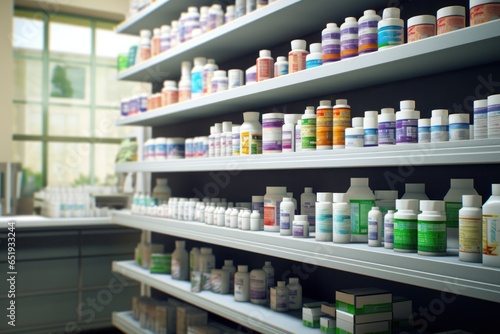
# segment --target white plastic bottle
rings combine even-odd
[[[271,303],[271,309],[272,309],[279,312],[287,312],[289,309],[289,292],[285,281],[278,281],[275,290],[276,293],[274,298],[275,298],[274,302]]]
[[[352,57],[358,56],[358,46],[359,42],[358,37],[358,23],[355,17],[346,17],[340,28],[341,32],[341,40],[340,51],[341,59],[346,59]]]
[[[205,273],[210,273],[212,269],[215,269],[215,257],[212,253],[212,249],[207,247],[201,247],[200,252],[200,254],[198,258],[198,267],[200,272]]]
[[[250,275],[248,271],[248,265],[238,265],[238,270],[234,276],[234,300],[241,302],[246,302],[250,301]]]
[[[365,111],[365,115],[363,124],[364,134],[364,147],[369,147],[378,146],[378,111]]]
[[[220,157],[221,155],[221,139],[222,127],[222,123],[215,123],[214,125],[213,142],[214,144],[213,157]]]
[[[368,184],[369,182],[368,178],[351,178],[351,185],[347,192],[349,198],[349,202],[351,206],[351,242],[368,242],[368,213],[375,204],[375,197]]]
[[[197,247],[193,247],[190,252],[189,255],[189,261],[190,277],[191,279],[191,273],[194,271],[199,271],[199,263],[200,249]]]
[[[295,152],[295,126],[296,122],[300,119],[302,115],[298,114],[284,114],[284,123],[282,127],[282,152]]]
[[[484,246],[482,259],[484,265],[494,267],[500,268],[500,250],[499,246],[500,234],[500,184],[492,184],[492,196],[483,204],[483,248]]]
[[[195,57],[194,60],[194,65],[191,71],[191,97],[194,98],[199,97],[203,95],[203,69],[206,64],[207,60],[205,57]]]
[[[378,49],[380,50],[400,45],[404,43],[404,21],[400,17],[400,9],[396,7],[391,7],[384,9],[382,19],[378,23]]]
[[[250,230],[255,231],[259,231],[262,229],[261,226],[261,216],[259,211],[257,210],[253,210],[250,216]]]
[[[258,304],[266,304],[267,300],[267,294],[266,292],[268,288],[267,283],[267,273],[262,269],[253,269],[250,273],[250,299],[251,303]]]
[[[309,53],[306,49],[307,44],[305,40],[298,39],[291,41],[291,50],[288,56],[288,65],[289,63],[288,73],[294,73],[306,69],[306,58]]]
[[[400,111],[396,112],[396,144],[410,144],[418,142],[418,120],[420,117],[420,112],[415,109],[415,101],[411,100],[404,100],[400,102]]]
[[[399,200],[396,200],[396,207],[397,211],[394,215],[394,251],[400,252],[413,253],[417,252],[417,232],[419,200],[415,199],[403,199]]]
[[[280,231],[280,235],[285,236],[292,236],[292,224],[294,220],[294,214],[295,208],[291,198],[287,197],[284,197],[280,205],[280,219],[279,223]]]
[[[473,117],[474,131],[473,131],[475,139],[488,139],[488,126],[487,117],[488,103],[487,99],[482,99],[480,100],[475,100],[473,103],[473,108],[474,112]]]
[[[245,155],[262,154],[262,127],[259,121],[259,112],[248,111],[243,113],[244,122],[240,128],[240,155]]]
[[[418,255],[426,255],[435,256],[446,255],[446,218],[444,201],[424,201],[420,201],[420,208],[421,212],[418,216],[418,229],[417,233]]]
[[[266,189],[266,193],[264,197],[264,231],[273,232],[280,232],[280,227],[279,223],[280,219],[280,205],[284,197],[287,197],[286,191],[286,187],[271,187],[267,186]]]
[[[328,23],[325,28],[322,32],[322,60],[323,64],[331,62],[340,61],[340,29],[336,23]]]
[[[302,151],[302,147],[301,130],[301,126],[302,120],[300,119],[298,120],[297,121],[295,127],[295,151],[297,152]]]
[[[332,149],[333,141],[333,108],[330,100],[321,100],[319,105],[316,111],[316,150],[328,150]]]
[[[214,73],[213,77],[211,79],[211,93],[215,93],[225,91],[228,89],[228,81],[227,74],[225,70],[216,70]]]
[[[266,272],[267,276],[267,282],[266,299],[268,303],[269,301],[269,296],[270,288],[275,286],[275,272],[274,268],[271,263],[271,261],[265,261],[265,265],[261,268]]]
[[[347,194],[343,193],[333,193],[332,217],[333,225],[333,243],[350,243],[351,239],[351,216],[349,200]]]
[[[313,187],[305,187],[303,192],[300,197],[300,215],[307,215],[308,219],[309,227],[309,232],[315,232],[315,225],[316,214],[315,212],[316,196],[313,192]]]
[[[396,129],[396,121],[394,112],[394,108],[382,108],[381,113],[378,117],[378,146],[387,145],[395,145],[396,141],[395,137]]]
[[[166,204],[170,198],[171,194],[171,190],[167,183],[168,183],[168,179],[166,178],[159,178],[157,179],[156,180],[156,185],[153,189],[152,193],[153,197],[157,199],[159,205],[164,204]]]
[[[306,57],[306,69],[317,67],[322,65],[322,47],[321,43],[311,43],[309,47],[310,48],[310,52]]]
[[[274,60],[271,54],[271,50],[259,50],[259,56],[256,60],[256,82],[258,82],[273,78],[274,76]]]
[[[384,230],[384,248],[389,249],[393,249],[394,247],[394,210],[388,210],[387,214],[385,215],[383,220]]]
[[[482,257],[482,197],[478,195],[463,195],[462,198],[463,207],[459,211],[459,261],[482,263]]]
[[[315,110],[313,106],[307,106],[304,114],[301,119],[301,144],[302,142],[301,149],[303,151],[316,151],[316,115]]]
[[[160,46],[160,53],[166,51],[171,48],[171,43],[170,39],[171,39],[170,35],[171,27],[168,25],[162,25],[161,27]]]
[[[189,255],[185,248],[185,241],[181,240],[176,240],[175,243],[176,247],[171,257],[171,278],[179,280],[188,280],[189,276]]]
[[[325,192],[318,192],[317,195],[317,200],[315,208],[316,216],[316,230],[315,237],[316,241],[333,241],[333,234],[332,210],[333,194]]]
[[[228,156],[232,155],[232,122],[228,121],[226,121],[222,123],[222,132],[220,136],[220,156]]]
[[[289,294],[289,298],[288,303],[289,309],[292,310],[301,309],[303,305],[302,304],[302,286],[300,285],[299,278],[294,277],[290,277],[289,282],[287,286]]]
[[[208,59],[206,64],[203,66],[202,77],[203,82],[202,91],[203,95],[207,95],[212,93],[212,88],[211,84],[213,76],[214,76],[214,72],[219,69],[217,64],[216,64],[214,59]]]
[[[429,118],[420,118],[418,121],[418,143],[430,143],[431,141],[431,122]]]
[[[449,131],[448,110],[446,109],[435,109],[431,111],[431,120],[430,118],[431,126],[431,143],[440,142],[444,142],[449,140]]]
[[[284,113],[264,113],[262,116],[262,148],[263,154],[282,153],[282,127],[284,123]]]
[[[287,75],[288,73],[288,69],[289,65],[286,57],[282,56],[278,56],[276,61],[274,65],[274,77],[278,77],[280,76]]]
[[[233,263],[233,260],[224,260],[224,265],[221,269],[229,272],[229,281],[230,287],[229,291],[233,293],[234,293],[234,277],[236,270],[236,268]]]
[[[378,50],[378,23],[382,18],[376,14],[375,10],[365,10],[363,15],[358,21],[358,40],[359,38],[358,50],[360,55],[376,51]]]
[[[230,220],[230,228],[238,228],[238,218],[239,212],[238,208],[234,207],[231,211]]]
[[[382,220],[382,214],[378,207],[372,207],[368,214],[368,246],[377,247],[382,246],[382,231],[383,227]]]
[[[462,195],[478,195],[477,191],[474,188],[474,179],[450,179],[450,189],[444,197],[446,217],[447,235],[447,248],[454,252],[458,250],[459,246],[459,234],[458,230],[459,226],[459,211],[462,207]]]
[[[244,209],[241,216],[241,229],[244,230],[250,230],[250,222],[251,210],[247,209]]]
[[[425,192],[425,184],[423,183],[406,183],[405,186],[405,192],[401,198],[402,199],[408,199],[425,200],[429,200],[429,199]]]

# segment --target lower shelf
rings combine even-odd
[[[138,322],[133,317],[132,311],[126,311],[124,312],[113,312],[112,319],[112,324],[117,328],[127,334],[154,334],[153,332],[147,329],[142,328]]]
[[[186,281],[180,281],[171,279],[169,275],[161,274],[152,274],[148,271],[137,265],[132,261],[115,261],[113,264],[113,271],[143,283],[177,298],[242,325],[258,332],[282,334],[283,333],[297,333],[298,329],[302,333],[306,334],[311,333],[318,333],[318,329],[309,328],[302,325],[301,314],[300,310],[294,312],[282,313],[273,311],[267,307],[248,303],[235,302],[233,295],[223,295],[205,291],[198,293],[192,293],[190,290],[190,283]],[[144,330],[137,332],[131,331],[126,333],[150,333]],[[113,323],[115,323],[115,313],[113,317]],[[124,316],[119,318],[123,320]],[[125,323],[123,321],[118,324]],[[123,330],[120,326],[116,326]]]

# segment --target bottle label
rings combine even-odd
[[[289,299],[288,290],[286,289],[277,289],[276,303],[277,309],[288,309],[289,307],[288,302],[289,304]]]
[[[496,104],[498,105],[488,105],[488,112],[487,116],[488,124],[488,138],[500,138],[500,104]]]
[[[441,125],[439,126],[431,126],[430,131],[431,129],[431,141],[433,142],[437,142],[448,141],[448,137],[449,137],[448,133],[449,129],[447,125]]]
[[[174,279],[179,279],[181,275],[181,265],[179,260],[175,258],[172,258],[171,261],[171,277]]]
[[[277,211],[277,207],[273,205],[269,205],[265,204],[264,207],[264,226],[274,227],[275,226],[279,226],[279,220],[276,216],[276,212],[279,212],[279,208]]]
[[[322,65],[322,59],[311,59],[306,61],[306,69],[317,67]]]
[[[474,138],[477,139],[486,139],[488,136],[488,130],[487,107],[483,107],[481,108],[475,108],[474,111]]]
[[[418,127],[418,143],[430,143],[431,141],[431,136],[430,127]]]
[[[445,202],[446,222],[446,226],[450,228],[458,228],[459,226],[459,211],[462,207],[462,203],[460,202]]]
[[[336,234],[347,235],[351,233],[351,220],[349,215],[343,215],[339,214],[341,215],[333,215],[333,225],[334,233]]]
[[[192,72],[191,77],[191,90],[192,94],[201,94],[203,91],[203,76],[202,71],[198,71],[196,72]]]
[[[245,295],[244,286],[244,282],[245,282],[244,278],[240,277],[235,277],[234,284],[234,294],[241,297]]]
[[[316,220],[315,213],[315,202],[308,202],[306,201],[302,203],[301,215],[307,215],[308,217],[308,223],[311,228],[311,226],[314,227],[315,225],[315,218]]]
[[[295,146],[296,151],[300,151],[302,147],[302,142],[301,131],[300,127],[298,130],[296,127],[295,136]]]
[[[274,119],[266,119],[263,123],[263,144],[262,142],[264,152],[282,152],[282,134],[283,118],[276,118]]]
[[[333,122],[333,108],[317,108],[316,132],[316,143],[317,147],[326,146],[333,146],[333,128],[332,130]]]
[[[446,253],[446,221],[430,221],[418,220],[418,231],[417,235],[418,245],[418,251],[434,253]]]
[[[470,139],[469,127],[469,123],[455,123],[449,125],[449,139],[450,141],[459,140],[466,140]]]
[[[241,133],[241,154],[243,155],[256,154],[261,154],[262,152],[262,135],[258,134],[253,134],[248,131],[246,131]]]
[[[417,250],[417,220],[401,219],[394,218],[394,249],[410,250],[415,251]]]
[[[404,120],[396,120],[396,143],[418,143],[418,119],[406,119]]]
[[[331,210],[322,209],[318,209],[318,207],[316,207],[316,232],[325,233],[332,233],[333,227],[332,215]]]
[[[498,215],[483,214],[483,229],[482,233],[483,237],[483,255],[492,256],[499,256],[500,224],[500,220]]]
[[[378,29],[378,48],[383,48],[395,46],[403,44],[403,37],[404,35],[402,26],[386,26]]]
[[[366,235],[368,234],[368,213],[375,204],[375,200],[350,200],[351,208],[351,234]]]
[[[251,299],[264,300],[265,302],[266,298],[266,291],[267,287],[266,280],[264,279],[259,279],[251,276],[250,281],[250,295]]]
[[[280,217],[280,229],[285,230],[290,230],[291,226],[290,221],[290,213],[282,211],[281,210]]]
[[[285,150],[292,150],[293,148],[292,144],[293,138],[293,132],[291,131],[283,131],[282,134],[282,149]]]
[[[342,32],[341,38],[340,51],[341,59],[343,59],[356,56],[358,55],[358,46],[359,42],[357,33],[353,34],[345,35]]]
[[[314,118],[312,119],[302,119],[301,136],[302,145],[302,149],[315,149],[316,147],[316,119]]]
[[[373,32],[373,28],[371,29],[366,29],[360,30],[359,39],[359,54],[363,54],[376,51],[378,50],[378,34],[376,28]]]
[[[379,122],[378,125],[378,141],[379,145],[393,145],[395,144],[395,140],[396,124],[395,122]]]
[[[306,69],[306,58],[309,52],[305,51],[293,51],[293,50],[289,52],[288,60],[289,66],[289,73],[292,73],[297,72]]]
[[[474,6],[470,10],[470,24],[471,26],[491,21],[500,17],[500,4],[496,3],[482,3],[484,4]]]
[[[368,240],[378,240],[379,237],[378,232],[378,223],[377,221],[372,219],[368,219]]]
[[[274,68],[273,59],[271,58],[268,59],[264,58],[258,58],[256,64],[256,80],[257,82],[272,78],[274,77],[273,73],[272,73]]]
[[[378,145],[378,129],[364,129],[364,145],[365,147],[376,146]]]
[[[394,243],[394,220],[391,218],[386,218],[384,221],[384,242],[387,243]]]
[[[292,289],[289,285],[288,289],[289,291],[289,307],[294,308],[298,308],[296,307],[302,306],[301,303],[299,303],[301,300],[298,290],[299,289],[293,288]]]
[[[479,218],[463,218],[463,217],[459,219],[459,252],[465,253],[476,254],[481,254],[481,244],[482,220]]]
[[[293,236],[300,237],[304,237],[304,225],[300,223],[294,223],[293,226]]]
[[[345,129],[351,126],[351,112],[350,108],[344,108],[341,107],[333,109],[333,146],[345,146]]]

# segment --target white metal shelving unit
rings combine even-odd
[[[125,311],[123,312],[114,312],[112,315],[112,322],[115,327],[128,334],[154,334],[153,332],[147,329],[141,327],[139,322],[134,319],[131,311]]]
[[[233,295],[229,294],[223,295],[205,291],[198,293],[194,293],[190,291],[190,283],[186,281],[180,281],[171,279],[170,275],[160,274],[152,274],[148,271],[137,265],[132,261],[113,262],[113,270],[116,272],[164,292],[174,297],[181,299],[198,307],[208,309],[210,312],[232,320],[239,324],[262,333],[273,333],[277,334],[288,333],[296,333],[299,327],[301,333],[308,334],[318,333],[318,329],[309,328],[302,325],[301,310],[293,312],[283,313],[273,311],[266,306],[252,304],[248,303],[236,302]]]
[[[23,228],[58,228],[90,226],[112,226],[111,217],[93,217],[71,218],[54,218],[39,216],[22,216],[0,217],[0,230],[9,228],[8,222],[14,221],[16,229]]]

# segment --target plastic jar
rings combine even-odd
[[[376,14],[375,10],[364,10],[364,14],[358,21],[358,28],[359,42],[358,46],[359,54],[364,54],[376,51],[378,50],[378,23],[382,18]]]
[[[264,231],[273,232],[280,232],[279,220],[280,222],[280,205],[284,197],[287,197],[286,191],[286,187],[271,187],[267,186],[266,189],[266,193],[264,197]]]
[[[144,148],[143,153],[144,151],[144,157],[143,157],[145,161],[151,161],[155,159],[155,152],[156,148],[155,141],[154,139],[147,139],[144,144]]]
[[[335,104],[333,108],[333,148],[345,148],[345,129],[350,127],[351,121],[351,109],[346,99],[337,99]]]
[[[313,43],[309,45],[310,51],[310,52],[306,57],[306,69],[317,67],[322,65],[322,47],[321,43]]]
[[[162,101],[161,105],[164,107],[178,102],[178,91],[176,82],[172,80],[166,80],[165,79],[164,84],[162,91]]]
[[[234,276],[234,301],[246,302],[250,301],[250,275],[248,272],[248,266],[244,265],[238,265],[238,270]]]
[[[430,143],[431,141],[431,120],[428,118],[422,118],[418,120],[418,143]]]
[[[278,56],[274,65],[274,77],[277,77],[282,76],[288,74],[288,68],[289,66],[287,58],[283,56]]]
[[[291,50],[288,55],[288,62],[289,66],[288,69],[288,73],[294,73],[306,69],[306,58],[309,53],[306,49],[306,45],[307,45],[305,40],[298,39],[291,41]]]
[[[382,19],[378,24],[378,49],[384,49],[404,44],[404,21],[400,17],[400,9],[396,7],[390,7],[384,9]]]
[[[415,110],[415,101],[411,100],[405,100],[400,102],[400,111],[396,112],[396,144],[401,144],[418,143],[418,120],[420,117],[420,112]]]
[[[295,207],[293,201],[292,203],[292,198],[288,197],[284,197],[280,205],[280,219],[279,223],[280,229],[280,235],[285,236],[292,236],[292,224],[293,226]]]
[[[277,286],[272,289],[270,308],[275,311],[282,312],[287,312],[289,309],[289,292],[286,286],[285,281],[278,281]]]
[[[394,243],[393,247],[396,252],[414,253],[417,252],[417,230],[418,222],[417,218],[419,201],[416,199],[401,199],[396,201],[396,207],[397,211],[394,215]]]
[[[500,215],[500,184],[492,184],[492,196],[483,204],[483,231],[487,231],[483,235],[483,255],[482,260],[484,265],[494,267],[500,268],[500,260],[499,251],[500,251],[498,242],[500,239],[500,231],[498,228],[498,222]]]
[[[206,273],[210,273],[212,269],[215,269],[215,257],[212,253],[212,249],[207,247],[202,247],[200,250],[200,254],[198,258],[198,267],[200,272]]]
[[[167,158],[170,159],[179,159],[184,158],[185,146],[185,139],[183,138],[167,138]]]
[[[316,222],[315,235],[316,241],[332,241],[333,236],[332,235],[333,226],[332,215],[332,211],[333,193],[319,192],[317,195],[317,200],[315,210],[316,214]]]
[[[301,118],[301,151],[316,151],[316,115],[315,110],[313,106],[307,106],[304,114]]]
[[[488,106],[487,107],[487,125],[488,129],[487,131],[489,139],[494,138],[500,138],[500,94],[495,94],[497,95],[492,95],[488,96],[487,101]]]
[[[138,102],[138,108],[140,113],[146,112],[147,110],[147,100],[148,96],[146,93],[142,93],[139,95]]]
[[[465,7],[461,6],[449,6],[439,9],[437,12],[437,35],[464,28],[465,26]]]
[[[308,216],[306,215],[296,215],[295,214],[293,223],[292,230],[293,237],[301,238],[305,238],[309,237],[309,229]]]
[[[322,62],[323,64],[340,60],[340,29],[336,23],[328,23],[325,29],[322,30]]]
[[[253,269],[250,273],[250,299],[251,303],[258,304],[266,304],[267,300],[267,273],[262,269]]]
[[[457,114],[451,114],[449,117],[449,141],[470,140],[469,124],[470,120],[469,118],[469,114],[463,113]]]
[[[472,26],[483,23],[498,19],[500,18],[500,1],[496,0],[470,0],[469,10],[470,16],[470,26]]]
[[[358,35],[358,23],[355,17],[346,17],[340,28],[341,32],[340,54],[342,60],[343,59],[358,56],[358,46],[359,42]]]
[[[393,108],[383,108],[380,115],[378,117],[378,146],[389,145],[393,145],[396,143],[395,140],[396,124],[394,110]]]
[[[488,139],[488,121],[487,117],[488,105],[487,99],[482,99],[480,100],[476,100],[473,102],[474,124],[474,139]]]
[[[256,73],[256,65],[254,65],[250,67],[245,71],[245,83],[246,85],[251,84],[257,82]]]
[[[374,247],[378,247],[382,246],[382,229],[383,231],[382,214],[378,207],[373,207],[368,213],[368,246]]]
[[[289,309],[293,310],[298,309],[302,309],[303,306],[302,301],[302,287],[299,282],[299,278],[294,277],[290,277],[289,279],[289,283],[287,286],[289,293],[289,298],[288,302],[289,306]]]
[[[273,71],[274,67],[274,60],[271,55],[271,50],[259,50],[259,56],[256,61],[256,82],[263,81],[274,77]],[[248,77],[247,80],[248,83]]]
[[[407,38],[409,43],[413,42],[433,36],[436,34],[436,17],[432,15],[418,15],[420,16],[415,16],[408,19],[407,24]]]
[[[227,71],[228,81],[228,89],[239,87],[244,85],[244,74],[242,70],[238,69],[231,69]]]
[[[312,187],[305,187],[303,192],[300,197],[300,215],[306,215],[309,223],[310,230],[314,232],[315,230],[315,210],[316,196],[313,192]]]
[[[420,210],[423,212],[418,215],[418,230],[417,234],[418,246],[418,255],[429,255],[433,256],[446,255],[446,218],[444,201],[424,201],[420,201]]]
[[[189,276],[189,257],[188,253],[185,248],[185,241],[177,240],[175,242],[176,247],[171,257],[171,278],[179,280],[187,280]]]
[[[330,100],[321,100],[319,105],[316,111],[316,150],[325,150],[332,149],[333,141],[333,108]]]
[[[282,127],[284,123],[284,113],[267,113],[262,115],[262,150],[264,154],[273,153],[282,153]]]
[[[364,129],[362,128],[346,128],[345,131],[345,148],[360,148],[364,147]]]
[[[155,150],[154,151],[154,159],[157,160],[163,160],[167,159],[167,139],[164,137],[159,137],[154,139]]]
[[[250,112],[243,112],[244,123],[240,126],[240,155],[245,155],[262,154],[262,127],[259,121],[259,113],[250,111]]]
[[[437,109],[433,110],[432,109],[430,123],[431,121],[431,142],[443,142],[449,140],[449,131],[448,110],[446,109]]]
[[[225,70],[218,70],[216,71],[215,71],[213,76],[211,80],[211,93],[215,93],[225,91],[228,89],[228,80],[227,75]]]

